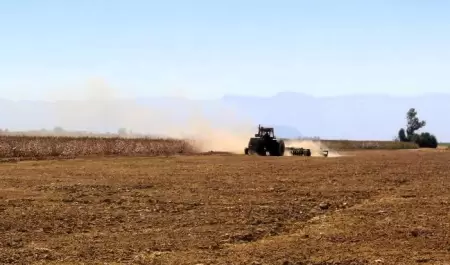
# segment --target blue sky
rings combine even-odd
[[[294,91],[318,96],[362,93],[382,93],[411,95],[429,92],[450,92],[450,15],[450,1],[397,0],[337,1],[331,0],[299,1],[238,0],[217,1],[195,0],[190,1],[96,0],[59,1],[55,0],[0,1],[0,86],[2,98],[21,99],[41,99],[62,96],[69,97],[90,86],[90,80],[102,80],[120,96],[135,97],[166,95],[180,95],[192,98],[216,98],[228,94],[237,94],[270,96],[282,91]]]

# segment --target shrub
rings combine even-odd
[[[417,134],[413,137],[413,141],[418,144],[419,147],[424,148],[437,148],[438,146],[438,142],[435,136],[427,132],[423,132],[425,133]]]
[[[401,128],[398,133],[398,137],[399,141],[403,142],[407,142],[408,140],[407,136],[406,135],[405,130],[402,128]]]

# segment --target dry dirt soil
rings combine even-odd
[[[450,151],[403,151],[369,151],[353,152],[344,157],[249,157],[234,155],[177,156],[166,158],[100,158],[57,161],[28,161],[0,164],[0,264],[255,264],[321,264],[450,264]]]

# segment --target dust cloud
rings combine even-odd
[[[126,130],[122,137],[147,137],[182,138],[191,142],[200,152],[215,151],[222,151],[236,153],[244,153],[244,149],[248,142],[249,137],[255,133],[255,122],[228,106],[222,105],[219,101],[207,106],[201,101],[190,100],[176,95],[172,97],[143,103],[132,100],[119,98],[117,92],[102,79],[90,80],[86,88],[68,91],[68,95],[78,100],[58,100],[54,102],[55,126],[59,126],[68,131],[108,132],[117,133],[120,127]],[[59,91],[59,95],[65,94]]]
[[[104,131],[117,135],[119,128],[123,128],[121,137],[154,137],[184,139],[193,144],[199,152],[219,151],[243,154],[250,137],[255,134],[258,123],[217,100],[205,102],[187,99],[177,92],[171,97],[163,98],[143,103],[133,100],[123,99],[123,95],[119,95],[118,91],[101,79],[97,78],[89,81],[86,86],[57,91],[59,96],[66,95],[75,100],[56,100],[54,104],[55,126],[61,126],[66,132],[82,131],[104,135]],[[301,147],[311,149],[312,156],[321,156],[322,150],[329,150],[318,141],[304,140],[286,140],[286,147]],[[337,152],[329,151],[329,157],[340,156]],[[291,155],[287,151],[284,155]]]

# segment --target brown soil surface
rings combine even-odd
[[[450,260],[450,152],[364,151],[341,157],[251,157],[223,154],[158,158],[94,158],[90,159],[27,161],[0,164],[0,264],[270,264],[313,264],[318,265],[341,264],[448,264]]]

